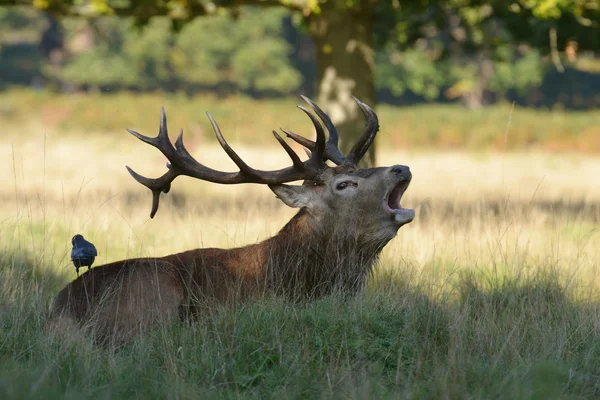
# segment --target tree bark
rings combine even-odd
[[[494,73],[494,64],[490,56],[489,45],[486,43],[483,48],[478,51],[474,57],[477,66],[478,76],[472,90],[463,94],[463,100],[466,106],[470,109],[479,109],[491,103],[490,94],[488,91],[490,83]]]
[[[321,12],[308,17],[309,29],[316,46],[318,94],[318,102],[331,117],[340,134],[340,149],[345,155],[364,131],[365,123],[364,116],[351,96],[354,96],[375,109],[374,58],[372,24],[372,13],[368,3],[359,10],[353,10],[336,8],[329,2],[321,6]],[[361,166],[373,166],[375,162],[375,144],[373,144],[361,162]]]

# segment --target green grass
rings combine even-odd
[[[8,300],[0,318],[0,394],[3,399],[48,398],[415,398],[433,399],[452,398],[556,399],[561,398],[594,398],[600,394],[600,342],[598,338],[599,305],[573,300],[570,291],[545,269],[527,279],[512,278],[484,284],[470,274],[463,275],[445,290],[435,294],[432,286],[418,285],[402,273],[383,274],[374,279],[366,292],[350,301],[332,297],[308,304],[294,305],[275,299],[246,304],[236,309],[222,309],[197,321],[179,322],[163,328],[120,348],[95,347],[84,340],[67,345],[45,335],[46,298],[51,292],[48,280],[39,282],[23,275],[27,268],[35,268],[14,255],[11,262],[0,271],[3,300]]]

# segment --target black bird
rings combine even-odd
[[[73,246],[71,254],[71,259],[75,267],[77,272],[77,276],[79,276],[79,268],[84,266],[88,266],[88,272],[97,255],[97,250],[93,244],[85,240],[81,234],[76,234],[72,239],[72,244]]]

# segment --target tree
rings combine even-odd
[[[242,5],[269,6],[282,6],[297,12],[316,45],[318,100],[331,115],[334,121],[344,133],[340,148],[346,152],[362,130],[363,119],[357,106],[351,99],[352,94],[368,104],[375,104],[375,49],[392,40],[399,49],[411,48],[417,41],[437,35],[443,42],[442,57],[453,58],[458,62],[475,61],[480,79],[490,80],[489,60],[499,43],[492,27],[500,26],[507,36],[500,43],[526,42],[533,47],[551,53],[565,46],[569,39],[579,43],[580,48],[600,49],[600,9],[599,0],[516,0],[512,3],[501,0],[484,1],[480,0],[417,0],[411,1],[389,0],[139,0],[1,0],[6,4],[26,4],[60,15],[96,16],[101,15],[134,16],[138,24],[147,23],[152,17],[162,15],[171,17],[173,29],[179,29],[187,22],[199,16],[214,14],[226,10],[235,15]],[[366,164],[375,164],[374,145],[365,159]]]
[[[289,56],[293,49],[283,36],[283,16],[290,13],[280,7],[267,10],[248,9],[240,19],[234,23],[226,15],[219,15],[208,18],[198,18],[185,25],[178,33],[173,32],[167,17],[155,17],[141,30],[132,29],[133,22],[131,17],[101,17],[90,20],[67,17],[62,20],[62,31],[65,38],[65,56],[60,65],[47,65],[43,70],[43,75],[53,83],[67,84],[79,89],[114,89],[186,91],[192,93],[200,88],[215,89],[221,94],[239,90],[257,94],[289,94],[300,86],[302,76],[290,63]]]
[[[379,63],[382,75],[386,76],[393,94],[398,94],[407,88],[426,97],[435,98],[441,86],[448,85],[446,97],[459,98],[471,108],[478,108],[491,101],[491,92],[522,91],[528,87],[539,85],[543,74],[543,64],[540,56],[551,54],[551,58],[560,70],[559,50],[567,47],[570,40],[578,43],[580,49],[600,49],[600,0],[522,0],[510,2],[502,1],[449,0],[445,1],[430,1],[424,9],[396,14],[396,22],[388,37],[384,50],[378,56],[388,58],[387,62]],[[415,68],[415,63],[422,67]]]

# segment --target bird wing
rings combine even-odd
[[[91,246],[87,245],[85,246],[77,247],[73,247],[71,254],[71,259],[94,256],[93,257],[97,256],[97,252],[96,248],[92,245]]]
[[[89,246],[87,246],[84,249],[85,254],[89,256],[97,256],[97,251],[94,245],[90,243],[89,242]]]
[[[81,247],[73,247],[72,251],[71,252],[71,258],[74,259],[85,257],[87,256],[85,252],[85,249]]]

